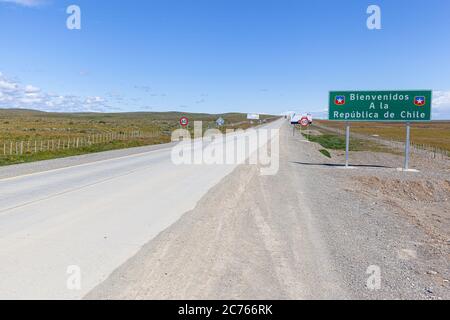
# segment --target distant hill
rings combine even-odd
[[[234,119],[242,121],[242,120],[247,114],[234,112],[219,114],[197,113],[182,112],[178,111],[160,112],[134,112],[112,113],[87,113],[89,112],[72,113],[48,112],[26,109],[0,109],[0,117],[15,116],[42,116],[54,118],[55,117],[61,117],[68,118],[72,117],[81,118],[129,118],[144,117],[156,120],[177,120],[183,116],[187,116],[192,120],[196,120],[213,121],[220,117],[230,120]],[[263,119],[278,117],[273,115],[261,115],[262,120]]]

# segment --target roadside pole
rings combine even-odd
[[[409,163],[410,145],[410,122],[407,122],[406,125],[406,135],[405,152],[405,156],[404,169],[405,171],[409,170]]]
[[[346,162],[345,167],[348,168],[349,168],[349,153],[350,135],[350,127],[349,122],[346,122]]]
[[[295,136],[295,125],[293,125],[293,136]]]

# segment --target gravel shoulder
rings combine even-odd
[[[121,266],[104,282],[87,295],[85,299],[431,299],[450,299],[450,256],[449,203],[446,187],[450,177],[448,163],[429,164],[419,159],[412,159],[412,166],[423,170],[419,173],[403,173],[396,170],[401,164],[401,157],[390,154],[376,154],[369,152],[351,153],[352,165],[363,165],[348,171],[337,165],[343,162],[342,153],[334,152],[331,160],[319,154],[319,146],[307,142],[299,135],[293,137],[290,128],[286,126],[281,130],[280,169],[276,176],[260,176],[258,167],[242,165],[204,196],[195,208],[143,247],[138,254]],[[378,266],[381,271],[381,290],[368,290],[367,283],[369,266]]]

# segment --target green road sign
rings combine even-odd
[[[334,91],[330,92],[329,103],[329,120],[340,121],[395,121],[400,122],[431,121],[431,116],[432,94],[431,90],[420,90],[416,91]]]

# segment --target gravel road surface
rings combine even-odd
[[[450,179],[447,162],[436,168],[414,159],[412,165],[424,168],[424,172],[415,174],[398,172],[395,165],[401,165],[401,157],[389,154],[351,153],[352,163],[359,166],[347,170],[338,165],[343,162],[342,152],[332,152],[333,159],[326,158],[318,152],[321,147],[306,141],[298,134],[294,137],[289,126],[285,125],[281,131],[280,170],[276,176],[260,176],[257,166],[241,165],[206,194],[195,208],[144,246],[138,253],[119,268],[106,280],[87,295],[86,299],[433,299],[450,299],[450,254],[449,203],[443,188]],[[429,177],[433,177],[433,196],[416,199],[422,185],[426,187]],[[380,271],[380,288],[368,287],[368,278],[372,279],[374,269]]]

